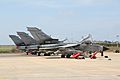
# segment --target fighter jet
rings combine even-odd
[[[20,39],[18,36],[14,35],[9,35],[9,36],[13,41],[16,45],[16,48],[23,51],[27,53],[28,56],[28,53],[34,54],[35,56],[36,52],[34,51],[38,51],[39,47],[39,45],[36,45],[30,42],[31,43],[27,42],[25,43],[22,39],[24,38]],[[27,40],[26,38],[25,40]]]
[[[55,44],[51,43],[52,44],[48,43],[50,44],[44,43],[40,43],[32,38],[32,37],[27,34],[28,33],[22,32],[18,32],[16,33],[20,36],[21,40],[25,43],[26,47],[26,49],[28,52],[35,53],[35,50],[37,55],[37,52],[39,53],[39,51],[43,51],[41,52],[46,51],[44,54],[47,55],[47,54],[50,55],[49,53],[46,54],[46,52],[55,51],[59,49],[60,48],[64,48],[78,45],[79,44],[74,44],[70,43],[72,44],[60,43],[53,43]],[[41,54],[38,54],[39,55]]]
[[[59,41],[58,39],[54,39],[49,36],[37,28],[33,27],[27,27],[28,31],[31,31],[29,32],[33,35],[34,39],[30,36],[24,32],[17,32],[17,33],[21,38],[21,42],[23,42],[26,47],[24,47],[28,50],[26,51],[30,51],[34,52],[32,51],[37,50],[39,54],[38,54],[39,56],[41,52],[45,51],[45,56],[47,52],[52,51],[54,52],[62,48],[70,48],[68,49],[72,48],[83,51],[93,51],[91,52],[98,51],[102,51],[103,53],[103,46],[97,45],[98,44],[93,44],[93,42],[87,39],[90,38],[90,35],[89,35],[81,40],[80,42],[74,43],[64,43],[64,41]]]

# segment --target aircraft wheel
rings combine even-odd
[[[116,50],[115,53],[119,53],[120,51],[118,50]]]
[[[35,50],[34,55],[37,55],[37,52]]]
[[[44,56],[50,56],[50,54],[45,53]]]
[[[48,52],[47,56],[51,56],[50,52],[49,54]]]
[[[34,55],[34,52],[31,52],[32,55]]]
[[[38,52],[38,56],[40,56],[40,54],[42,53]]]
[[[44,55],[45,56],[47,56],[46,52]]]
[[[62,53],[61,58],[65,58],[65,54],[64,56]]]

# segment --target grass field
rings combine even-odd
[[[107,48],[109,48],[110,49],[106,51],[110,52],[116,52],[114,51],[119,50],[120,52],[120,47],[116,47],[112,46]]]
[[[13,45],[0,45],[0,53],[10,53],[18,51],[17,50],[15,46]]]

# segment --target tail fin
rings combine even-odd
[[[24,32],[17,32],[17,33],[21,38],[23,42],[27,45],[36,45],[37,43],[33,38],[26,33]]]
[[[52,38],[46,34],[41,30],[35,27],[27,27],[27,30],[30,31],[30,32],[35,39],[40,42],[44,42],[46,40],[51,40]]]
[[[9,36],[17,46],[25,46],[25,44],[18,36],[14,35],[9,35]]]

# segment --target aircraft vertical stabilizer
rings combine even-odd
[[[17,46],[25,46],[25,44],[18,36],[14,35],[9,35],[9,36]]]
[[[35,27],[27,27],[27,30],[30,31],[30,32],[35,39],[36,40],[42,43],[43,41],[53,39],[51,37],[46,34],[41,30]]]
[[[17,32],[17,33],[21,38],[23,42],[27,45],[36,45],[37,44],[36,40],[35,40],[30,36],[26,33],[24,32]]]

